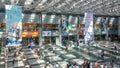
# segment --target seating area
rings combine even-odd
[[[112,42],[108,42],[108,45],[107,45],[103,44],[107,42],[103,41],[99,41],[99,44],[101,45],[93,46],[87,46],[89,45],[80,46],[80,48],[76,47],[69,47],[68,51],[67,49],[66,51],[65,48],[63,48],[57,45],[48,45],[38,46],[34,49],[30,49],[30,48],[24,46],[23,48],[22,46],[22,51],[21,49],[20,51],[21,47],[19,47],[10,51],[10,52],[5,49],[4,50],[0,56],[0,68],[6,68],[4,67],[11,68],[51,68],[55,67],[60,68],[66,68],[68,64],[76,64],[80,67],[84,63],[84,59],[88,60],[92,63],[94,64],[92,65],[94,68],[95,64],[94,66],[95,61],[96,61],[100,64],[99,65],[103,64],[107,64],[107,66],[110,66],[109,62],[112,60],[116,61],[115,62],[114,66],[116,67],[114,68],[118,68],[120,65],[120,53],[119,49],[117,53],[114,49],[114,48],[109,47],[112,45],[111,43]],[[104,50],[104,59],[101,58],[101,51]],[[5,51],[7,51],[6,53],[5,55]],[[111,44],[110,46],[109,44],[110,44]],[[18,55],[17,53],[18,51]],[[15,54],[16,52],[16,56]],[[119,44],[118,45],[119,47]]]

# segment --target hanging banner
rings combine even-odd
[[[64,32],[68,32],[68,17],[66,16],[62,16],[62,31]]]
[[[84,36],[85,34],[84,38],[85,42],[88,42],[86,43],[94,41],[94,35],[93,22],[93,13],[85,13],[84,21],[85,23],[85,29]]]
[[[72,16],[70,15],[68,19],[68,28],[69,32],[76,32],[77,28],[77,24],[78,20],[77,16]]]
[[[100,27],[95,25],[94,28],[94,34],[97,35],[101,35],[101,29],[99,28]]]
[[[20,6],[9,5],[5,5],[6,13],[5,12],[6,26],[6,31],[7,37],[6,46],[17,46],[22,45],[22,7]]]
[[[107,26],[109,18],[107,17],[102,17],[100,24],[101,26],[101,34],[103,34],[103,35],[107,33],[107,27],[109,26]]]

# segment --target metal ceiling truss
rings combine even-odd
[[[7,4],[19,5],[23,7],[23,12],[26,11],[34,12],[38,12],[53,13],[59,13],[63,14],[61,13],[65,14],[63,13],[79,14],[83,14],[85,12],[92,12],[96,15],[108,15],[112,16],[113,15],[120,16],[120,0],[1,0],[0,3],[0,10],[5,8],[3,6]]]

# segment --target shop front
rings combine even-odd
[[[30,43],[30,39],[33,39],[33,42],[37,45],[39,45],[39,37],[40,33],[38,29],[37,30],[38,26],[37,25],[39,24],[33,23],[23,23],[22,37],[23,42],[21,43],[24,45],[28,45]]]
[[[56,38],[59,38],[59,35],[58,24],[44,24],[44,26],[42,30],[42,35],[43,43],[46,44],[56,44]]]
[[[6,24],[4,23],[0,23],[0,45],[1,43],[0,47],[4,47],[4,46],[6,42],[5,43],[6,39]]]
[[[63,40],[68,41],[76,42],[77,40],[77,29],[78,21],[78,17],[76,16],[69,15],[65,15],[64,17],[63,15],[62,22],[62,41],[65,41]]]
[[[42,43],[45,44],[58,44],[56,43],[60,41],[60,35],[59,37],[60,34],[60,30],[59,32],[60,26],[60,16],[59,15],[49,14],[42,14]]]

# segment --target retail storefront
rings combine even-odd
[[[28,45],[30,41],[28,41],[32,38],[35,44],[38,45],[39,45],[40,31],[39,31],[41,23],[40,25],[40,18],[39,14],[23,14],[23,17],[22,22],[23,20],[22,27],[22,40],[23,40],[22,44],[24,45]]]
[[[79,39],[83,39],[84,37],[85,23],[84,25],[83,19],[84,17],[79,16],[79,27],[78,27]]]
[[[60,30],[59,32],[60,27],[59,29],[60,23],[60,16],[58,15],[50,15],[42,14],[42,43],[47,44],[57,44],[56,41],[57,43],[60,39],[60,35],[59,37],[60,34]]]
[[[78,17],[76,16],[68,15],[64,15],[62,18],[62,40],[75,41],[73,42],[77,41],[77,29],[78,21]]]
[[[5,28],[6,24],[4,23],[0,23],[0,45],[1,43],[0,48],[2,45],[2,48],[4,44],[5,46],[6,35],[5,31],[6,33],[6,26]]]
[[[84,37],[84,28],[85,26],[83,21],[84,17],[82,16],[66,15],[62,15],[46,14],[23,14],[22,17],[23,17],[22,20],[22,33],[23,45],[28,45],[30,37],[31,38],[33,38],[36,44],[39,45],[40,43],[53,44],[60,44],[63,42],[60,42],[65,40],[69,41],[76,41],[81,38],[83,39]],[[105,40],[110,38],[113,39],[113,38],[115,39],[117,38],[119,34],[118,29],[119,31],[118,26],[119,28],[118,23],[118,18],[116,17],[99,17],[99,16],[94,18],[94,28],[95,40]],[[5,15],[4,13],[0,13],[0,18],[1,16],[0,22],[1,20],[0,28],[0,32],[5,33],[3,32],[7,31],[5,29],[5,22],[4,24],[5,20]],[[0,33],[1,34],[0,36],[1,41],[2,39],[2,34]]]

